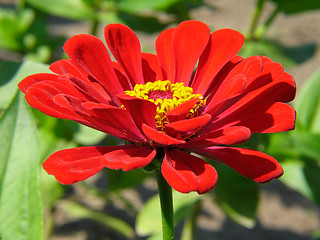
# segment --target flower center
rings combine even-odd
[[[154,82],[149,82],[145,84],[136,84],[133,90],[125,91],[125,94],[148,100],[152,102],[157,106],[156,111],[156,115],[155,117],[157,129],[163,132],[166,124],[169,123],[168,118],[166,114],[178,106],[194,98],[199,98],[195,105],[189,112],[187,118],[191,118],[195,116],[198,108],[205,105],[206,101],[201,94],[194,94],[192,87],[187,87],[182,83],[172,83],[168,80],[163,81],[159,80]]]

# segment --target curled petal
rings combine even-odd
[[[147,100],[134,97],[124,94],[120,95],[118,95],[118,97],[126,109],[130,114],[134,121],[137,127],[141,130],[142,130],[142,124],[146,124],[151,127],[155,129],[156,129],[155,119],[156,111],[156,106],[154,103]]]
[[[185,143],[185,141],[183,140],[179,140],[175,138],[171,137],[164,133],[156,130],[153,128],[152,128],[145,124],[143,124],[142,127],[142,129],[145,135],[151,140],[159,144],[164,145],[175,145]]]
[[[204,114],[206,115],[199,116],[194,118],[182,120],[167,124],[165,129],[166,133],[172,136],[176,137],[180,137],[184,135],[192,134],[194,133],[205,126],[211,120],[211,116],[208,114]]]
[[[218,147],[208,147],[210,148],[197,149],[195,152],[208,158],[222,162],[226,164],[235,170],[242,175],[259,183],[263,183],[279,177],[283,174],[283,170],[281,166],[275,159],[268,155],[258,151],[240,148]]]
[[[188,149],[202,148],[207,146],[222,145],[233,145],[242,143],[246,141],[250,138],[251,134],[251,133],[250,129],[242,126],[233,126],[231,127],[227,127],[223,129],[216,130],[212,132],[206,134],[184,144],[179,145],[179,148]]]
[[[70,149],[61,150],[51,155],[43,164],[43,166],[47,173],[55,176],[58,181],[63,184],[72,184],[72,183],[84,180],[100,171],[104,166],[113,169],[122,169],[125,171],[143,167],[150,163],[156,154],[155,150],[143,147],[137,147],[133,145],[123,145],[125,146],[99,147],[81,147]]]
[[[104,33],[106,41],[113,55],[117,61],[121,66],[130,80],[133,86],[136,84],[144,84],[142,69],[141,60],[141,49],[139,41],[135,33],[128,27],[124,25],[120,24],[110,24],[106,26]]]
[[[173,122],[181,120],[186,119],[187,116],[192,108],[194,108],[194,107],[197,102],[199,98],[194,98],[178,106],[167,113],[166,115],[171,123],[172,122]]]
[[[218,176],[216,171],[211,165],[207,163],[203,160],[197,157],[191,155],[183,151],[179,150],[175,150],[171,151],[166,151],[166,152],[161,168],[161,172],[163,176],[171,187],[178,191],[183,193],[187,193],[192,191],[196,191],[200,194],[206,193],[212,189],[215,185],[217,181]]]

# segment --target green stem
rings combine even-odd
[[[251,19],[250,28],[249,26],[248,40],[254,40],[255,36],[255,33],[258,22],[262,12],[265,1],[266,0],[257,0],[256,5],[254,9],[253,14]]]
[[[90,31],[91,36],[92,35],[96,35],[99,23],[99,21],[95,18],[96,19],[92,20]]]
[[[97,15],[98,14],[95,14],[95,18],[92,21],[91,25],[90,34],[95,35],[97,34],[97,30],[99,25],[99,21]],[[93,3],[93,8],[94,8],[96,13],[101,10],[100,9],[101,0],[95,0]]]
[[[173,240],[174,238],[174,230],[173,211],[172,190],[172,188],[171,188],[163,177],[160,171],[155,171],[159,192],[160,202],[161,208],[162,226],[163,240]]]
[[[282,9],[278,6],[270,15],[263,25],[259,26],[259,28],[257,30],[255,35],[256,39],[261,39],[264,35],[266,31],[274,20],[280,11]]]

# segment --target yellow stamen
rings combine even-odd
[[[158,130],[164,131],[166,123],[169,123],[168,119],[166,115],[168,112],[180,105],[194,98],[198,98],[198,100],[194,107],[191,109],[187,117],[187,118],[191,118],[195,116],[198,108],[206,104],[206,101],[201,94],[194,94],[192,87],[187,87],[182,83],[172,83],[168,80],[163,81],[159,80],[154,82],[149,82],[145,84],[136,84],[133,90],[125,91],[125,94],[148,100],[152,102],[157,106],[155,119]]]

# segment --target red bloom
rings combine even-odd
[[[217,30],[211,34],[207,25],[197,21],[185,21],[174,28],[163,31],[156,41],[156,54],[141,53],[139,41],[132,29],[120,24],[110,24],[105,29],[105,39],[117,62],[112,62],[105,46],[98,38],[85,34],[74,36],[65,43],[64,49],[71,59],[57,61],[50,66],[53,74],[35,74],[24,79],[19,85],[30,105],[48,115],[58,118],[69,119],[128,141],[131,145],[98,147],[81,147],[59,151],[51,155],[43,164],[44,169],[55,176],[60,183],[69,184],[86,179],[104,168],[130,170],[146,166],[156,157],[162,161],[161,172],[169,184],[178,191],[185,193],[193,191],[204,194],[215,186],[217,179],[217,172],[208,162],[188,153],[192,152],[226,164],[244,176],[258,182],[265,182],[282,175],[283,171],[280,165],[274,158],[257,151],[226,146],[244,142],[249,139],[252,133],[267,133],[292,130],[295,123],[295,110],[285,103],[295,99],[295,83],[291,76],[283,70],[282,66],[266,57],[255,56],[244,59],[236,55],[242,46],[245,38],[239,32],[228,29]]]

